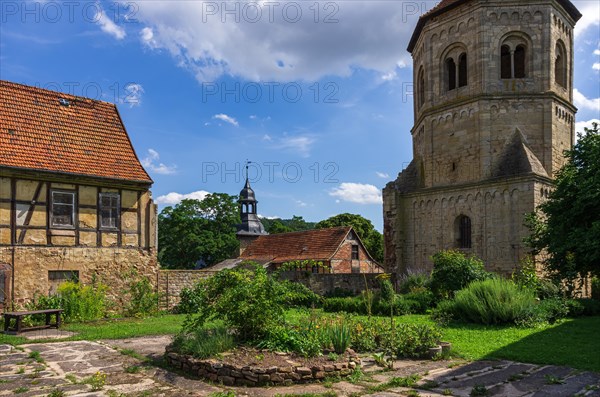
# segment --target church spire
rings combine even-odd
[[[248,174],[248,170],[250,162],[246,160],[246,171],[245,175],[246,179],[244,187],[240,192],[239,199],[241,224],[238,227],[237,235],[251,235],[249,236],[268,234],[265,230],[257,214],[257,201],[249,180]]]

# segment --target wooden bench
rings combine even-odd
[[[30,311],[10,312],[4,312],[4,334],[18,334],[24,331],[51,328],[59,328],[61,324],[61,314],[64,309],[49,309],[45,310]],[[45,325],[29,327],[22,327],[22,317],[29,315],[37,315],[40,314],[45,314]],[[52,315],[56,315],[56,322],[52,323],[50,322]],[[11,319],[15,319],[15,325],[12,329],[10,325]]]

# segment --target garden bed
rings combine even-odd
[[[328,356],[321,356],[306,358],[293,354],[260,350],[246,347],[242,347],[230,352],[223,353],[219,359],[197,359],[191,356],[177,353],[171,347],[167,346],[165,356],[168,363],[172,366],[192,375],[229,386],[258,386],[271,384],[276,385],[290,385],[296,383],[307,383],[331,377],[342,377],[350,375],[360,362],[360,358],[349,348],[345,354],[335,357],[335,361]]]

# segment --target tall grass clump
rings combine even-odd
[[[493,324],[506,324],[515,323],[527,315],[536,303],[535,294],[532,290],[518,286],[512,281],[500,278],[493,278],[485,280],[473,282],[463,289],[457,292],[454,299],[453,310],[456,317],[469,322],[480,323],[488,325]]]
[[[189,332],[182,332],[175,336],[172,345],[175,350],[182,354],[192,355],[197,358],[204,359],[232,349],[236,347],[236,343],[234,337],[230,334],[225,326],[222,325],[212,326],[213,327],[205,326],[194,329]]]
[[[332,345],[334,349],[337,354],[343,354],[350,345],[351,340],[351,336],[350,327],[344,321],[332,324],[329,329],[329,337]]]

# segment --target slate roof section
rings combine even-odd
[[[277,263],[296,260],[311,260],[326,261],[333,257],[340,246],[352,228],[348,226],[340,227],[293,232],[259,236],[247,247],[239,258],[246,260],[258,260],[262,261],[267,260]]]
[[[409,42],[408,49],[407,47],[408,52],[412,53],[414,48],[423,28],[428,20],[450,10],[470,1],[472,0],[441,0],[438,4],[428,11],[420,16],[414,31]],[[558,2],[576,23],[582,16],[582,15],[570,0],[558,0]]]
[[[151,184],[152,180],[139,161],[119,114],[115,104],[0,80],[0,166],[50,172],[130,181]]]

